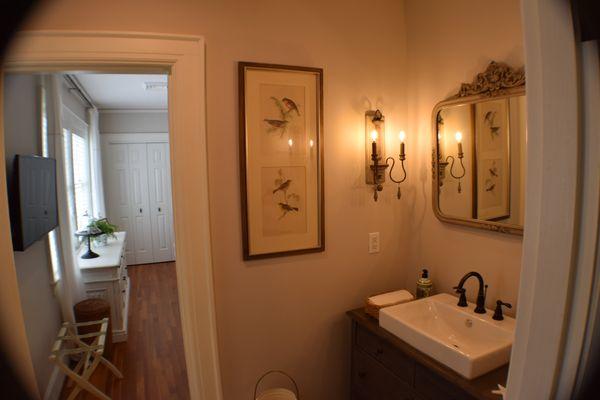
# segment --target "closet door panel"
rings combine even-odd
[[[126,231],[128,234],[125,251],[126,263],[131,264],[135,263],[135,256],[134,249],[135,237],[133,233],[133,225],[131,215],[130,195],[129,184],[129,156],[127,144],[115,144],[105,143],[102,150],[105,186],[104,188],[108,220],[118,226],[119,231]]]
[[[153,249],[155,262],[163,262],[174,260],[172,225],[170,168],[169,159],[169,149],[167,143],[152,143],[147,145],[147,151],[149,182],[149,195],[152,230]]]
[[[131,199],[131,213],[133,221],[133,230],[135,238],[134,249],[136,264],[150,263],[154,262],[152,247],[152,238],[150,214],[148,196],[148,174],[147,163],[146,144],[141,143],[137,144],[128,144],[129,164],[129,188]]]

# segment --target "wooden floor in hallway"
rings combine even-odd
[[[175,262],[128,266],[131,287],[129,303],[128,338],[126,342],[114,344],[112,361],[124,375],[123,380],[115,379],[101,364],[92,378],[92,382],[114,400],[126,400],[141,399],[154,400],[171,399],[184,400],[189,399],[189,395],[180,321],[175,266]],[[66,399],[72,388],[65,386],[61,398]],[[78,399],[95,399],[90,395],[84,392]]]

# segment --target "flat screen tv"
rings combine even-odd
[[[57,199],[56,192],[56,161],[51,158],[29,155],[15,155],[9,191],[12,239],[14,251],[23,251],[35,242],[43,237],[58,225]]]

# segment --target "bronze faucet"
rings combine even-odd
[[[454,287],[455,291],[460,294],[459,301],[457,305],[461,307],[466,307],[467,305],[466,297],[465,293],[466,291],[463,286],[467,279],[473,276],[477,278],[479,282],[479,286],[477,298],[476,303],[475,313],[484,314],[486,313],[485,304],[485,299],[488,285],[484,285],[483,277],[478,273],[474,271],[471,271],[464,275],[460,281],[458,286]]]

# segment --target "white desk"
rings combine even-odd
[[[124,252],[126,241],[126,232],[116,232],[116,239],[110,237],[106,246],[97,246],[92,242],[92,250],[101,257],[90,259],[84,259],[80,258],[87,248],[87,244],[82,245],[76,257],[81,272],[87,298],[101,298],[110,302],[113,343],[127,340],[127,325],[129,294],[129,279],[127,275],[127,266],[125,261]]]

